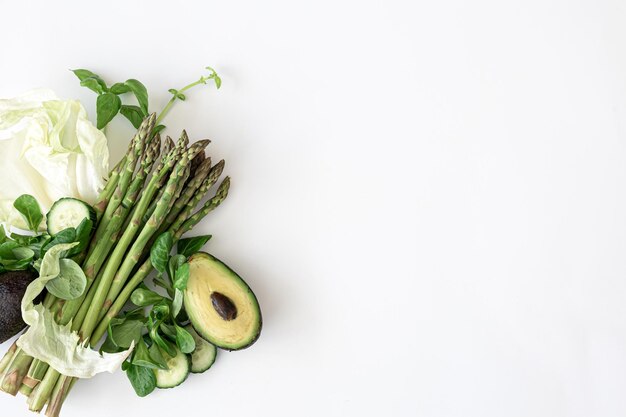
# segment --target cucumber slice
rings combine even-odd
[[[48,233],[53,236],[61,231],[70,227],[77,228],[85,218],[90,218],[95,226],[96,214],[92,207],[83,201],[73,198],[60,198],[55,202],[46,216]]]
[[[155,370],[156,380],[156,387],[164,389],[173,388],[183,383],[190,373],[190,361],[189,356],[176,349],[177,353],[175,357],[166,359],[167,365],[169,369],[165,370],[159,369]]]
[[[217,354],[217,348],[212,344],[200,337],[191,325],[184,327],[193,337],[197,348],[191,353],[191,373],[203,373],[211,367],[215,361]]]

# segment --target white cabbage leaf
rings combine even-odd
[[[63,197],[75,197],[93,205],[108,176],[109,154],[105,135],[90,122],[83,106],[76,100],[60,100],[51,90],[36,90],[16,98],[0,100],[0,223],[23,229],[27,228],[23,218],[12,206],[14,200],[22,194],[29,194],[35,197],[39,203],[43,213],[47,213],[53,202]]]

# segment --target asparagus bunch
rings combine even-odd
[[[109,322],[121,311],[134,289],[144,281],[153,269],[149,255],[151,245],[161,232],[170,231],[176,241],[197,224],[226,198],[231,183],[227,176],[217,188],[215,195],[200,206],[203,199],[217,182],[223,172],[224,160],[212,167],[210,158],[206,158],[204,150],[210,141],[202,140],[190,145],[185,131],[175,144],[169,137],[162,142],[159,135],[153,135],[156,117],[154,113],[144,120],[130,143],[127,153],[110,173],[109,179],[95,206],[98,224],[88,250],[83,256],[82,267],[87,277],[87,287],[83,295],[77,299],[69,301],[60,300],[50,295],[45,298],[44,306],[53,312],[59,324],[72,323],[72,328],[84,340],[94,347],[106,333]],[[46,415],[50,417],[58,416],[69,391],[75,382],[74,378],[62,375],[46,364],[27,355],[14,344],[0,361],[0,389],[12,395],[21,392],[28,397],[29,410],[39,412],[48,404]]]

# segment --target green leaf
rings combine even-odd
[[[89,244],[91,239],[91,235],[93,230],[93,221],[88,218],[84,218],[79,225],[75,230],[75,239],[79,244],[70,250],[68,256],[73,256],[79,254],[85,250]]]
[[[77,263],[70,259],[59,259],[60,272],[59,275],[46,283],[46,288],[48,292],[60,299],[69,300],[75,299],[79,297],[84,293],[87,283],[87,279],[81,267]]]
[[[161,125],[157,125],[153,130],[153,135],[155,135],[163,130],[167,126]]]
[[[111,86],[110,91],[112,93],[118,95],[130,92],[131,90],[129,86],[124,83],[116,83]]]
[[[37,240],[32,242],[27,246],[35,252],[35,258],[42,258],[44,254],[43,248],[53,239],[49,234],[44,234],[37,237]]]
[[[96,101],[97,124],[97,128],[100,129],[104,128],[115,116],[119,111],[121,107],[121,99],[117,95],[110,93],[105,93],[100,95],[99,95]]]
[[[125,349],[129,348],[133,342],[137,343],[141,339],[143,330],[145,326],[143,322],[138,320],[125,320],[119,324],[111,325],[109,334],[113,343],[117,346]]]
[[[186,258],[197,252],[212,238],[212,235],[203,235],[194,237],[182,239],[178,242],[177,249],[178,254],[183,254]]]
[[[176,318],[180,312],[182,308],[184,296],[182,291],[180,289],[176,288],[175,290],[175,294],[174,299],[172,303],[172,314],[174,318]]]
[[[0,244],[4,243],[7,239],[8,239],[3,225],[1,223],[0,226]]]
[[[111,353],[116,353],[122,350],[122,349],[115,345],[115,344],[109,335],[108,335],[105,341],[101,346],[99,350],[102,354],[102,352]]]
[[[173,235],[169,232],[165,232],[159,236],[153,245],[151,249],[150,257],[153,267],[160,273],[164,272],[168,264],[169,255],[171,251],[173,244]]]
[[[83,69],[77,69],[75,70],[71,70],[79,79],[81,81],[90,77],[97,77],[99,76],[89,70]]]
[[[163,297],[157,293],[146,288],[136,288],[131,295],[131,302],[137,306],[142,307],[155,304],[163,300]]]
[[[137,80],[133,79],[129,79],[124,83],[129,87],[136,97],[142,112],[143,112],[144,116],[148,116],[148,93],[146,87],[142,83]]]
[[[180,266],[181,266],[186,263],[186,257],[183,255],[178,254],[171,257],[168,264],[168,273],[171,280],[173,283],[175,280],[176,272]]]
[[[176,357],[176,350],[174,345],[162,338],[158,331],[158,327],[157,327],[150,330],[150,337],[159,348],[165,352],[171,357]]]
[[[152,369],[146,368],[146,367],[130,364],[127,366],[126,373],[136,393],[140,397],[145,397],[154,391],[156,387],[156,377]]]
[[[175,275],[174,284],[173,283],[174,288],[181,290],[186,290],[187,284],[189,277],[189,263],[185,262],[185,263],[179,266],[176,271]]]
[[[18,243],[23,246],[27,246],[31,244],[33,242],[37,240],[38,236],[33,236],[23,235],[15,233],[11,233],[10,238]]]
[[[141,366],[152,369],[161,369],[160,365],[154,362],[146,345],[142,337],[142,339],[138,341],[134,351],[133,359],[132,360],[132,364],[137,366]]]
[[[35,255],[34,251],[26,247],[22,247],[16,241],[7,241],[0,245],[0,266],[2,264],[3,270],[14,271],[27,269],[31,263]]]
[[[154,343],[150,346],[149,350],[149,354],[151,359],[153,363],[157,365],[159,369],[167,370],[169,368],[166,361],[165,360],[161,351],[161,350],[156,343]]]
[[[97,93],[97,94],[101,94],[105,93],[108,89],[104,81],[98,77],[91,77],[81,80],[80,85],[89,89]]]
[[[188,331],[181,327],[176,326],[176,342],[180,350],[184,353],[188,354],[193,352],[196,348],[195,341],[192,335]]]
[[[171,339],[175,341],[176,339],[176,331],[175,326],[164,323],[160,324],[160,329],[164,335]]]
[[[25,194],[16,199],[13,205],[22,215],[25,219],[28,225],[30,230],[37,231],[40,224],[41,224],[43,217],[39,204],[33,196]]]
[[[77,234],[76,233],[76,228],[71,227],[61,231],[55,235],[53,239],[48,242],[43,248],[44,252],[48,251],[52,247],[58,244],[69,243],[75,242]]]
[[[14,254],[13,250],[21,246],[20,245],[20,244],[14,241],[7,241],[1,244],[0,245],[0,259],[7,260],[16,260],[15,254]]]
[[[143,114],[141,110],[138,106],[130,105],[122,105],[120,111],[121,114],[128,119],[135,128],[138,129],[142,122],[144,118]]]

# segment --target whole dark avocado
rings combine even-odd
[[[0,274],[0,344],[14,336],[26,326],[21,317],[21,302],[27,287],[38,275],[32,271],[13,271]]]

